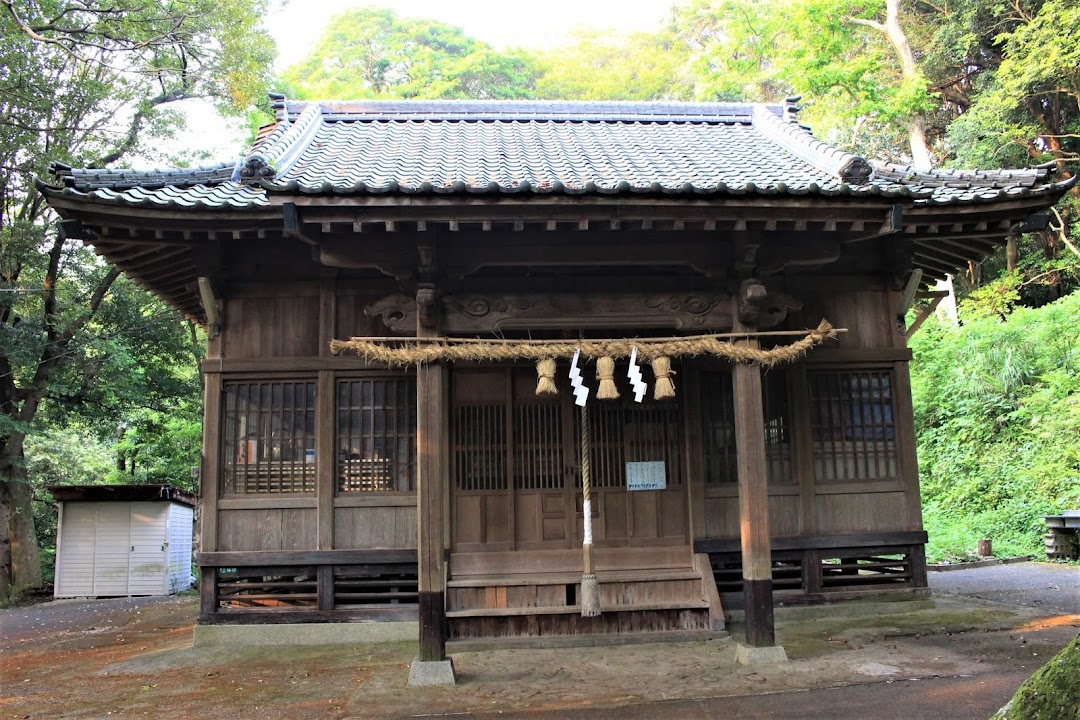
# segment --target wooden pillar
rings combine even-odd
[[[444,538],[446,526],[444,507],[447,490],[446,436],[448,412],[447,403],[448,369],[444,363],[433,363],[417,367],[417,485],[420,652],[420,661],[444,661],[447,630],[445,610],[445,567]],[[418,321],[417,337],[437,336],[437,328],[424,323],[424,313],[420,312]]]
[[[220,438],[222,395],[222,375],[216,372],[203,372],[204,414],[200,477],[199,553],[218,551],[218,505],[221,459],[221,443]],[[200,614],[204,619],[217,611],[217,568],[201,567],[199,588],[201,605]]]
[[[746,645],[753,647],[765,647],[775,645],[772,591],[771,556],[768,509],[769,505],[767,467],[764,437],[764,419],[760,368],[755,365],[736,363],[733,370],[733,390],[735,414],[735,428],[744,596]],[[757,340],[739,340],[739,344],[757,347]]]

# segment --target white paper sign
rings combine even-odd
[[[662,490],[666,488],[666,467],[664,461],[647,461],[643,462],[626,462],[627,491]]]

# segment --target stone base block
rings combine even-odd
[[[737,644],[736,651],[736,659],[741,665],[753,666],[772,665],[787,662],[786,652],[783,647],[778,645],[763,647],[754,647],[741,644]]]
[[[456,685],[456,679],[451,658],[441,661],[422,661],[418,659],[413,661],[410,669],[408,687],[447,687]]]

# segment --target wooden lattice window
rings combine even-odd
[[[454,407],[454,470],[458,489],[467,491],[492,490],[503,490],[507,488],[506,456],[506,409],[504,405],[484,404],[465,404]]]
[[[222,485],[224,494],[311,493],[315,491],[315,408],[316,384],[305,380],[229,383],[224,386],[223,478]]]
[[[737,451],[735,433],[732,377],[730,372],[704,373],[702,395],[703,447],[706,483],[710,485],[737,483]],[[772,370],[762,375],[762,392],[765,444],[769,483],[788,483],[793,481],[791,450],[792,425],[789,404],[787,373],[781,370]]]
[[[339,492],[357,492],[414,491],[416,486],[416,435],[417,427],[415,378],[410,377],[397,378],[375,378],[340,380],[337,389],[337,486]]]
[[[562,409],[558,402],[518,404],[513,408],[514,466],[515,488],[528,490],[561,489],[564,485],[564,459]]]
[[[624,488],[626,484],[626,462],[664,461],[666,470],[666,482],[668,486],[681,485],[681,410],[678,399],[661,402],[649,401],[639,404],[624,398],[618,402],[602,401],[589,401],[590,445],[590,483],[595,488]],[[575,458],[580,458],[580,412],[574,406]],[[581,485],[580,467],[576,482]]]
[[[890,370],[852,370],[848,371],[812,371],[808,374],[810,397],[815,480],[828,482],[891,479],[897,477],[897,449],[895,433],[892,376]]]

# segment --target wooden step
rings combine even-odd
[[[581,571],[574,573],[550,573],[495,575],[479,575],[459,577],[453,577],[447,581],[447,587],[525,586],[530,585],[567,585],[580,583],[582,579]],[[625,571],[597,571],[597,581],[602,584],[609,583],[685,580],[701,580],[700,573],[690,568],[684,569],[656,569]]]
[[[501,608],[478,608],[447,611],[446,618],[479,617],[501,617],[535,615],[580,614],[581,610],[579,605],[567,606],[527,607]],[[652,602],[621,605],[601,606],[602,612],[606,613],[615,612],[629,612],[669,610],[709,609],[709,603],[704,600],[684,599],[686,600]]]
[[[535,550],[452,553],[449,565],[450,577],[460,579],[465,577],[543,574],[567,574],[580,573],[582,565],[582,552],[580,548],[559,550]],[[601,571],[635,571],[671,569],[684,570],[692,566],[693,552],[689,545],[630,548],[598,547],[594,549],[596,567]]]

